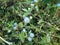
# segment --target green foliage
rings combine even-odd
[[[57,4],[60,4],[60,0],[37,0],[37,2],[36,2],[33,0],[0,0],[0,37],[1,37],[7,41],[9,42],[13,42],[12,43],[11,45],[60,45],[60,6]],[[34,33],[34,36],[31,41],[28,40],[29,34],[30,32]],[[7,45],[7,44],[4,40],[0,39],[0,45]],[[30,20],[31,21],[29,23],[25,23],[24,20],[26,16],[27,18],[28,16],[29,20],[27,19],[26,18],[26,22]],[[17,23],[16,28],[14,25],[15,21]],[[23,28],[27,29],[26,30],[26,32],[24,32],[25,30],[23,32]]]

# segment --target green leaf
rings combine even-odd
[[[22,31],[19,35],[19,39],[23,42],[21,43],[24,43],[25,37],[23,32]]]

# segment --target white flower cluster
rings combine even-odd
[[[32,41],[33,37],[34,37],[34,33],[30,32],[29,34],[28,41]]]
[[[30,32],[32,31],[30,29],[29,34],[28,41],[32,41],[32,40],[34,37],[34,33]],[[26,33],[27,32],[25,28],[23,28],[22,32]]]
[[[16,30],[17,30],[17,23],[15,21],[13,29]]]

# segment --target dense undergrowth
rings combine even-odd
[[[60,4],[59,0],[0,0],[0,45],[60,45],[60,5],[59,2]]]

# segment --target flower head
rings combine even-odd
[[[15,22],[14,25],[15,26],[18,24]]]
[[[57,6],[60,6],[60,4],[57,4]]]
[[[24,27],[22,31],[25,32],[26,32],[26,29]]]
[[[17,28],[17,23],[15,21],[13,29],[16,30]]]
[[[34,37],[34,33],[30,33],[29,37],[30,36],[32,39]]]
[[[31,19],[34,17],[30,16],[30,20]]]
[[[28,41],[32,41],[32,38],[30,37],[28,37]]]
[[[38,2],[38,0],[34,0],[34,2]]]
[[[25,23],[30,23],[30,19],[27,17],[25,17],[24,20]]]
[[[14,30],[17,30],[17,27],[13,27]]]

